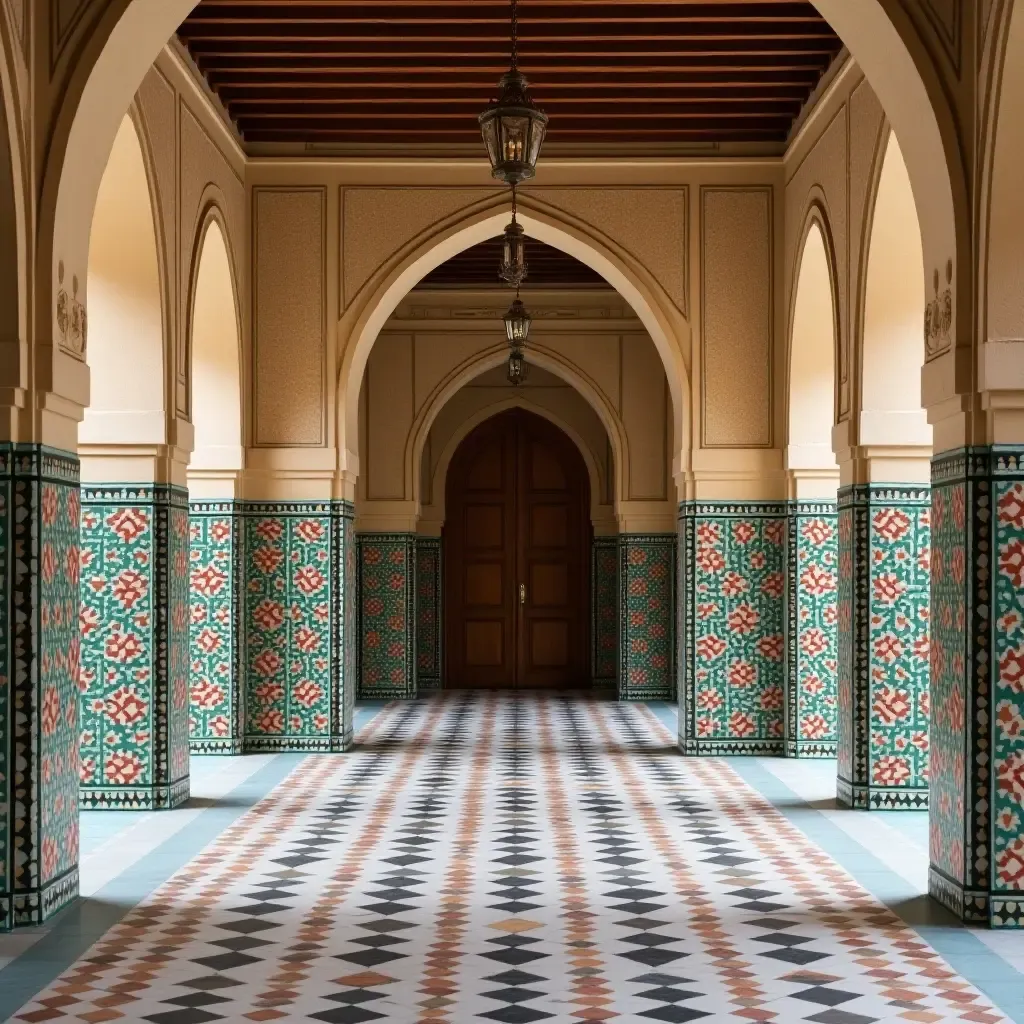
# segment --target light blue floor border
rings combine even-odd
[[[917,890],[820,811],[809,804],[754,758],[728,757],[722,758],[750,785],[774,805],[782,815],[856,879],[865,889],[890,908],[946,960],[952,969],[982,992],[1015,1024],[1024,1024],[1024,976],[981,941],[976,933],[935,902]],[[648,706],[673,735],[677,735],[678,723],[676,705],[651,701]],[[850,810],[849,814],[882,813],[899,825],[904,812],[867,812]]]
[[[131,910],[204,849],[299,766],[310,754],[277,754],[273,760],[221,798],[220,805],[204,809],[187,828],[182,829],[91,896],[79,900],[54,919],[47,932],[0,971],[0,1020],[6,1021],[56,979]],[[127,827],[145,812],[92,812],[82,818],[83,845],[96,846],[97,839],[105,841]],[[359,732],[388,702],[361,702],[355,714],[354,729]],[[202,757],[203,769],[216,765],[222,758]]]

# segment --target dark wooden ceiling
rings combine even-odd
[[[600,275],[571,255],[538,240],[527,238],[528,275],[522,290],[541,288],[572,289],[610,287]],[[498,267],[501,259],[502,239],[498,236],[464,250],[437,267],[420,282],[419,287],[431,288],[506,287],[498,278]]]
[[[203,0],[181,27],[178,34],[248,143],[326,144],[374,151],[399,147],[444,149],[480,147],[476,116],[492,96],[509,57],[509,0],[220,0]],[[807,0],[520,0],[520,66],[531,81],[534,99],[551,117],[546,153],[584,148],[619,154],[690,144],[784,142],[796,116],[842,44]]]

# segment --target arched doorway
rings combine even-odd
[[[576,688],[588,685],[590,504],[588,472],[582,457],[570,439],[549,421],[522,409],[511,409],[483,422],[464,439],[451,462],[446,485],[445,563],[446,683],[452,688]]]

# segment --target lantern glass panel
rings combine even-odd
[[[522,302],[517,299],[504,317],[504,321],[509,344],[513,346],[522,346],[527,342],[532,321]]]
[[[507,371],[507,377],[510,383],[517,386],[525,382],[528,376],[528,366],[524,354],[518,350],[514,350],[509,357]]]

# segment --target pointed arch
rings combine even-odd
[[[894,132],[889,132],[881,158],[866,248],[858,392],[860,396],[859,442],[863,445],[931,445],[931,431],[921,400],[920,369],[925,356],[924,335],[925,298],[922,236],[907,166]]]
[[[787,403],[787,468],[795,470],[832,470],[836,465],[832,444],[832,429],[835,423],[840,340],[835,252],[828,216],[823,204],[814,202],[805,220],[791,300]]]
[[[358,476],[358,398],[367,360],[379,333],[399,302],[426,274],[457,253],[502,232],[507,216],[507,198],[502,193],[479,203],[418,236],[388,262],[343,315],[339,335],[346,340],[341,360],[338,388],[338,448],[344,462],[341,468]],[[577,258],[600,274],[625,298],[647,330],[664,365],[672,405],[673,437],[672,472],[677,475],[688,467],[689,450],[688,373],[687,359],[690,347],[690,326],[674,306],[663,298],[661,286],[644,270],[585,227],[532,196],[519,198],[519,219],[528,234]]]
[[[625,426],[614,407],[584,371],[557,352],[542,345],[533,344],[530,348],[530,361],[563,380],[579,393],[596,414],[605,430],[612,452],[613,511],[618,511],[628,476],[629,448]],[[508,354],[507,346],[499,345],[476,355],[454,369],[437,387],[425,402],[410,431],[405,460],[406,479],[417,504],[422,501],[420,469],[428,436],[440,412],[459,390],[486,371],[505,364]],[[596,516],[602,493],[597,454],[589,453],[585,442],[551,413],[532,403],[529,407],[557,423],[581,449],[591,475],[591,494],[592,510]],[[435,512],[444,515],[444,491],[432,488]],[[481,422],[494,414],[495,406],[489,406],[490,412],[482,411],[477,422]],[[438,464],[438,473],[446,465],[443,454]]]
[[[98,191],[90,237],[88,284],[90,293],[88,362],[90,367],[91,401],[80,430],[82,444],[164,444],[167,436],[168,370],[165,300],[157,219],[142,142],[130,113],[123,117]],[[75,277],[71,278],[71,291],[75,291]]]
[[[218,205],[209,202],[201,219],[193,254],[188,313],[186,356],[190,386],[190,409],[194,433],[194,446],[190,470],[241,470],[244,466],[242,388],[242,347],[239,298],[233,260],[223,215]]]

